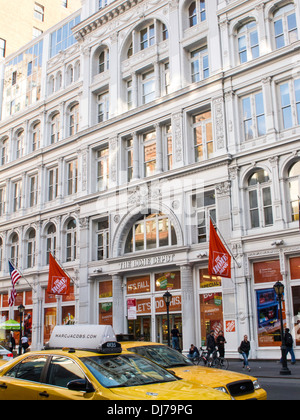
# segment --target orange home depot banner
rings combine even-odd
[[[227,278],[231,278],[231,257],[219,237],[215,229],[211,220],[210,221],[210,231],[209,254],[209,258],[208,271],[210,276],[218,276]]]
[[[62,269],[56,261],[54,257],[50,253],[49,264],[49,273],[47,293],[57,295],[68,295],[70,291],[70,279]]]

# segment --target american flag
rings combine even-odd
[[[17,295],[17,293],[15,289],[15,286],[19,279],[22,277],[18,270],[14,268],[10,261],[9,262],[9,268],[12,284],[12,288],[10,292],[9,302],[9,306],[13,306]]]

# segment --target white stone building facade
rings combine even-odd
[[[0,315],[5,319],[18,318],[17,305],[25,305],[27,327],[33,348],[42,348],[54,325],[68,322],[85,323],[111,323],[117,333],[130,332],[160,342],[167,342],[166,315],[163,295],[168,289],[174,296],[170,307],[171,325],[176,324],[182,333],[182,348],[186,352],[191,343],[202,345],[209,329],[223,330],[227,341],[226,355],[234,358],[243,334],[249,334],[254,358],[278,358],[280,345],[278,305],[273,294],[273,286],[278,279],[285,284],[284,320],[295,337],[296,354],[300,355],[300,261],[298,197],[300,193],[300,1],[138,0],[104,2],[85,0],[81,11],[55,26],[2,63],[0,150]],[[233,256],[231,279],[211,278],[207,275],[210,216],[214,220]],[[72,293],[66,297],[47,296],[48,260],[51,251],[73,280]],[[24,275],[17,287],[16,307],[8,308],[9,277],[8,260],[12,261]],[[136,319],[128,319],[128,306],[136,304]]]

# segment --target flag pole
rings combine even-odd
[[[239,269],[240,268],[242,267],[238,262],[235,257],[232,253],[232,252],[222,234],[219,228],[218,228],[216,223],[212,217],[210,215],[210,218],[215,228],[218,232],[221,237],[221,238],[225,245],[227,250],[237,265]]]
[[[36,290],[33,285],[30,284],[26,277],[25,277],[20,269],[15,267],[20,274],[21,276],[33,291],[36,293]],[[10,259],[8,261],[13,265]]]
[[[57,263],[60,267],[68,276],[77,287],[79,287],[78,284],[78,282],[74,280],[74,279],[62,265],[58,260],[55,255],[54,255],[51,253],[53,257]],[[50,253],[50,250],[49,251]]]

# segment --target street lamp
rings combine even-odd
[[[168,343],[169,348],[171,344],[170,341],[170,323],[169,310],[169,306],[172,300],[172,294],[171,294],[167,291],[163,296],[164,301],[166,305],[167,311],[167,329]]]
[[[280,312],[281,332],[281,343],[282,341],[281,349],[282,359],[281,357],[282,363],[282,368],[280,372],[281,375],[290,375],[291,373],[287,366],[287,356],[285,338],[283,323],[282,308],[282,303],[284,291],[284,285],[280,282],[278,281],[273,287],[278,299]]]
[[[22,353],[22,340],[21,342],[22,336],[22,322],[23,314],[25,310],[25,308],[22,304],[18,306],[19,313],[20,317],[20,331],[19,348],[19,355],[23,354]]]

